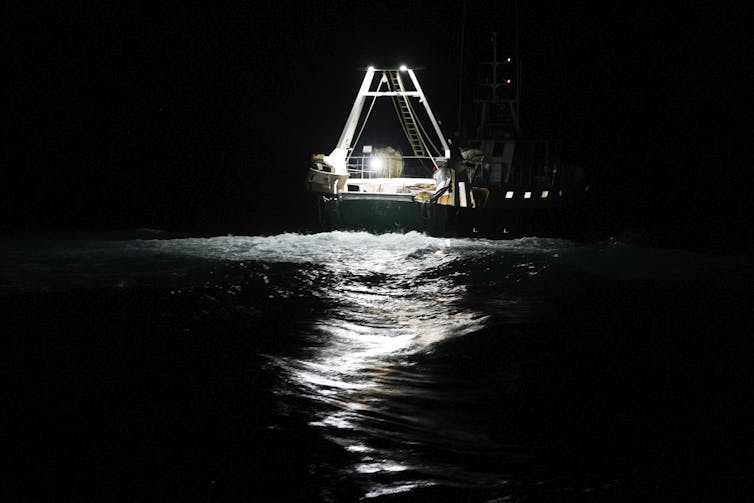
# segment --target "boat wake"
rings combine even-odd
[[[214,344],[224,344],[215,331],[232,331],[234,338],[252,346],[263,363],[248,371],[268,375],[264,391],[275,405],[260,428],[294,439],[301,428],[324,440],[339,454],[311,456],[311,469],[322,476],[322,499],[344,500],[410,497],[471,497],[488,500],[550,488],[556,493],[566,486],[561,463],[543,458],[558,442],[584,440],[597,431],[602,443],[611,433],[597,423],[583,426],[572,403],[579,403],[584,376],[571,363],[585,357],[572,348],[608,353],[602,357],[631,369],[634,363],[625,359],[635,350],[610,352],[609,347],[631,344],[634,336],[602,343],[637,310],[636,299],[658,290],[674,292],[677,284],[721,287],[721,279],[751,274],[751,265],[732,259],[672,250],[642,248],[614,241],[586,244],[560,239],[524,238],[506,241],[438,238],[416,233],[378,235],[360,232],[158,239],[108,239],[90,235],[83,239],[21,239],[0,241],[0,293],[4,295],[62,292],[94,291],[86,299],[104,293],[102,306],[144,305],[158,304],[161,309],[143,320],[157,339],[166,332],[207,334]],[[611,472],[582,484],[609,484]],[[622,384],[608,379],[605,390],[589,381],[601,394]],[[612,401],[610,407],[622,415],[624,400]],[[644,334],[643,318],[637,317],[635,334]],[[603,373],[615,367],[590,362]],[[631,399],[631,387],[620,391]]]

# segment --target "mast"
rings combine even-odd
[[[520,132],[520,99],[521,77],[521,72],[519,48],[519,29],[518,6],[518,0],[514,0],[514,44],[515,78],[515,114],[517,118],[516,130],[518,135]]]
[[[502,61],[498,59],[498,33],[494,31],[491,35],[492,55],[492,60],[480,63],[484,65],[490,65],[491,73],[491,79],[479,85],[488,88],[488,96],[484,98],[473,100],[481,105],[481,117],[478,136],[482,138],[499,136],[503,134],[519,136],[520,131],[518,95],[518,83],[509,78],[503,78],[499,71],[501,65],[509,65],[512,61],[512,57],[507,57]],[[514,87],[513,92],[507,92],[503,97],[500,90],[509,89],[512,83]],[[518,60],[513,67],[518,68]],[[518,70],[514,77],[517,81]]]
[[[466,12],[466,2],[463,0],[463,7],[461,31],[461,38],[459,62],[459,85],[458,108],[458,122],[457,131],[459,136],[462,136],[462,111],[463,95],[462,91],[463,87],[463,78],[464,76],[463,71],[465,36]]]

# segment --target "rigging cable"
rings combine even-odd
[[[357,145],[361,135],[368,120],[372,110],[376,101],[377,96],[372,96],[372,101],[370,106],[365,117],[355,141],[352,142],[352,146]],[[385,77],[385,73],[383,71],[383,77],[380,82],[377,88],[377,92],[379,92],[382,86],[383,81],[386,81]],[[353,147],[349,150],[349,153],[346,158],[346,166],[352,155]]]

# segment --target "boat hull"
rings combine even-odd
[[[556,188],[552,200],[549,192],[544,199],[540,190],[535,199],[533,193],[524,199],[525,193],[534,191],[523,190],[517,199],[515,191],[512,197],[506,198],[508,190],[499,194],[492,192],[487,195],[486,207],[478,208],[451,206],[414,200],[410,197],[395,197],[395,195],[361,194],[320,195],[316,197],[317,231],[338,230],[365,231],[379,233],[419,231],[433,236],[454,237],[481,237],[495,239],[510,239],[527,236],[577,238],[584,233],[584,190],[569,189],[568,191]]]

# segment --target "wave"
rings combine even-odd
[[[421,277],[429,279],[451,275],[469,275],[473,282],[508,274],[520,280],[531,279],[545,272],[629,279],[677,278],[738,267],[751,268],[750,264],[732,259],[676,250],[644,248],[615,241],[587,244],[560,239],[527,237],[507,241],[460,238],[437,238],[414,232],[403,234],[372,234],[364,232],[333,232],[313,234],[288,233],[266,236],[173,237],[158,229],[139,229],[128,234],[129,239],[113,239],[114,234],[100,235],[83,234],[71,239],[42,237],[7,238],[0,241],[0,289],[5,291],[73,287],[97,287],[137,283],[145,278],[158,285],[161,280],[173,285],[178,278],[187,283],[205,281],[209,269],[236,268],[241,264],[287,263],[319,266],[338,275],[386,275],[397,281]]]

